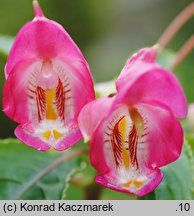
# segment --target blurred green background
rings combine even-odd
[[[176,15],[187,5],[193,1],[189,0],[100,0],[38,0],[46,16],[62,24],[67,31],[83,52],[90,66],[95,82],[106,81],[113,78],[119,74],[127,58],[135,51],[142,47],[154,45],[161,34]],[[27,22],[33,18],[32,4],[32,0],[0,0],[0,35],[2,35],[15,36],[20,28]],[[175,72],[180,80],[186,93],[189,102],[194,101],[194,52],[177,68]],[[181,46],[193,33],[194,19],[191,19],[189,23],[184,26],[169,45],[168,47],[176,52]],[[0,137],[2,138],[14,136],[14,129],[16,125],[1,112],[0,114],[1,124]],[[4,67],[6,60],[6,55],[0,51],[0,94],[1,98],[4,80]],[[0,47],[7,46],[1,36],[0,36]]]

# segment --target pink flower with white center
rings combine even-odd
[[[156,188],[163,178],[162,172],[159,168],[176,160],[180,155],[183,143],[183,129],[176,117],[185,117],[187,112],[187,108],[185,96],[179,83],[173,74],[160,66],[156,62],[156,53],[154,49],[148,48],[141,50],[130,58],[127,62],[116,82],[117,93],[114,97],[101,98],[91,102],[84,107],[80,113],[78,120],[82,134],[86,139],[90,139],[90,159],[92,164],[100,173],[94,178],[96,182],[104,186],[118,191],[135,194],[139,196],[143,196]]]
[[[20,124],[15,131],[16,136],[27,145],[42,151],[45,151],[52,147],[59,151],[65,150],[74,144],[82,138],[77,121],[78,115],[83,106],[95,98],[93,84],[88,65],[77,45],[73,41],[61,25],[49,19],[45,18],[37,2],[34,3],[35,18],[21,29],[16,37],[15,41],[9,55],[5,69],[6,80],[3,95],[3,109],[7,116]]]

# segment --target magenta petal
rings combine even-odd
[[[58,151],[63,151],[70,147],[79,141],[82,137],[82,135],[79,129],[78,128],[76,123],[71,123],[71,128],[69,128],[69,130],[70,132],[59,140],[55,141],[56,142],[52,145],[50,145],[45,141],[40,138],[42,138],[42,134],[36,134],[38,133],[34,131],[38,128],[36,128],[35,129],[33,125],[27,124],[19,125],[15,130],[15,134],[18,139],[19,139],[27,145],[41,151],[45,151],[51,148],[52,147]]]
[[[142,69],[144,70],[143,66],[141,69],[141,64],[143,65],[155,64],[156,62],[156,60],[157,54],[155,50],[151,48],[145,48],[138,51],[138,52],[133,54],[127,61],[125,65],[117,79],[116,84],[117,89],[119,89],[120,86],[122,89],[122,82],[125,82],[129,74],[131,75],[132,73],[141,73]],[[139,68],[138,67],[137,71],[133,69],[137,64]],[[138,74],[134,75],[136,76]]]
[[[106,174],[99,174],[95,176],[95,182],[107,188],[121,192],[132,194],[139,196],[143,196],[151,192],[159,185],[162,180],[163,176],[163,174],[161,170],[157,169],[157,170],[151,172],[148,178],[149,178],[149,181],[143,186],[141,188],[134,191],[132,191],[129,189],[121,185],[118,185],[118,180],[114,177],[112,177],[110,173]]]
[[[28,122],[29,119],[27,93],[27,87],[29,86],[29,82],[28,81],[30,76],[30,72],[33,71],[33,67],[36,67],[38,64],[38,62],[33,62],[32,60],[28,60],[18,64],[14,69],[14,70],[7,79],[4,86],[3,95],[3,110],[6,114],[8,116],[13,120],[19,123],[24,123]]]
[[[157,65],[144,63],[145,62],[139,62],[130,68],[129,73],[121,78],[117,79],[118,96],[117,96],[115,104],[122,103],[132,105],[143,102],[144,103],[153,104],[153,105],[161,102],[167,105],[173,112],[176,116],[182,118],[186,116],[187,112],[187,107],[186,98],[182,89],[178,81],[174,75]]]
[[[107,164],[106,160],[106,156],[104,153],[104,143],[105,145],[104,138],[104,121],[102,121],[100,125],[97,128],[93,134],[90,144],[90,161],[93,167],[99,171],[103,173],[106,173],[110,171],[110,169]]]
[[[12,48],[9,55],[6,66],[6,76],[10,73],[16,64],[22,60],[34,58],[38,58],[42,59],[47,58],[62,58],[68,61],[69,60],[73,61],[82,59],[86,65],[87,64],[81,52],[77,46],[73,41],[68,34],[63,28],[62,26],[55,22],[44,17],[37,17],[32,21],[25,25],[19,32],[16,37]]]
[[[62,67],[63,73],[67,73],[68,72],[70,76],[74,77],[74,82],[77,88],[81,89],[84,94],[82,97],[84,101],[87,96],[87,102],[91,101],[95,96],[93,86],[93,82],[90,74],[89,67],[81,52],[77,46],[62,26],[57,23],[42,16],[37,16],[34,20],[25,25],[19,32],[15,40],[9,55],[5,69],[6,77],[15,70],[15,67],[19,64],[31,60],[38,61],[42,61],[48,59],[52,62],[56,62],[57,67],[59,67],[58,64],[68,67]],[[33,5],[36,13],[36,10],[39,15],[41,10],[37,4]],[[68,71],[64,70],[67,68]],[[78,97],[80,102],[80,97]],[[85,101],[82,102],[85,104]],[[22,78],[22,71],[21,76]],[[75,86],[72,87],[75,88]]]
[[[46,151],[50,149],[50,146],[45,142],[41,140],[37,137],[34,137],[27,132],[22,126],[23,125],[19,125],[15,130],[15,133],[16,137],[27,145],[40,151]]]
[[[183,130],[179,122],[175,117],[169,108],[165,105],[160,104],[160,106],[154,106],[146,104],[139,104],[137,107],[139,112],[144,118],[146,123],[145,126],[145,132],[146,136],[145,140],[148,150],[148,165],[152,168],[160,167],[170,163],[176,160],[180,156],[182,148],[183,142]]]
[[[90,75],[89,70],[89,69],[86,64],[82,61],[69,62],[69,64],[66,63],[61,60],[58,60],[54,61],[54,67],[60,67],[63,69],[61,73],[62,77],[64,75],[68,80],[71,89],[74,109],[74,117],[77,118],[83,106],[93,100],[95,97],[93,82]]]
[[[80,113],[78,118],[79,126],[85,140],[88,141],[92,137],[93,133],[96,129],[99,124],[102,120],[108,113],[112,104],[113,98],[101,98],[91,102],[84,106]]]

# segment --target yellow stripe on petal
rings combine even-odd
[[[62,135],[59,131],[55,130],[53,130],[53,134],[55,139],[57,140],[61,138],[62,136]]]
[[[46,119],[51,120],[55,120],[57,119],[57,115],[55,111],[53,106],[53,102],[55,97],[55,92],[56,88],[53,89],[49,90],[47,90],[45,91],[46,95]]]
[[[125,143],[126,139],[126,131],[127,123],[126,118],[124,118],[120,121],[119,126],[119,130],[121,134],[122,142],[122,154],[124,165],[126,169],[129,169],[129,151],[127,150],[126,149]]]

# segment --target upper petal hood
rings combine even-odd
[[[152,49],[145,49],[136,54],[130,58],[125,66],[122,71],[116,82],[117,89],[119,93],[118,101],[119,103],[132,104],[140,103],[142,102],[155,104],[156,103],[161,102],[167,105],[172,111],[176,116],[182,118],[186,116],[187,112],[187,107],[186,98],[180,84],[174,75],[170,72],[158,65],[155,61],[154,55],[155,51]]]
[[[46,150],[45,144],[53,147],[58,150],[64,150],[79,141],[82,137],[79,129],[77,119],[80,112],[84,105],[91,101],[95,98],[93,83],[88,64],[79,49],[61,25],[44,17],[42,11],[36,2],[34,8],[36,17],[32,21],[28,23],[21,29],[16,37],[12,48],[8,57],[7,63],[5,68],[6,82],[4,86],[3,97],[3,110],[11,119],[21,124],[15,131],[16,136],[26,144],[35,148]],[[35,140],[39,140],[37,146]]]
[[[132,68],[137,64],[144,64],[148,63],[149,64],[156,63],[156,60],[157,54],[155,50],[151,48],[144,48],[133,54],[126,62],[126,63],[117,79],[116,84],[117,89],[122,86],[122,82],[124,82],[126,81],[126,77],[127,75],[132,73],[133,72],[138,73],[142,73],[139,71],[141,71],[140,69],[136,71]]]
[[[68,74],[69,82],[71,82],[73,93],[76,103],[76,116],[78,115],[81,108],[87,103],[95,98],[93,83],[89,68],[89,67],[80,50],[60,24],[57,23],[44,17],[41,10],[37,4],[35,7],[36,17],[22,28],[17,35],[8,57],[5,69],[5,76],[8,78],[10,74],[14,74],[10,79],[4,88],[4,111],[8,116],[18,122],[22,122],[17,111],[17,106],[15,98],[19,97],[23,92],[23,98],[17,99],[23,101],[22,103],[26,103],[25,95],[24,92],[29,84],[28,82],[31,77],[32,69],[29,69],[32,64],[40,63],[46,59],[52,59],[54,65],[59,70],[62,75]],[[13,90],[12,94],[10,91],[10,86]],[[17,88],[13,87],[16,85],[20,87]],[[22,93],[20,88],[24,88]],[[17,97],[13,97],[15,93]],[[80,93],[83,96],[80,98]],[[35,67],[34,70],[38,70]],[[24,104],[21,106],[25,107]]]
[[[68,61],[73,62],[80,61],[84,63],[89,71],[88,65],[83,56],[81,52],[77,46],[62,26],[56,22],[48,19],[39,13],[32,21],[23,26],[19,32],[16,37],[8,58],[5,70],[6,77],[10,74],[15,65],[19,62],[27,59],[36,58],[34,59],[41,58],[54,58],[63,59],[64,61]]]

